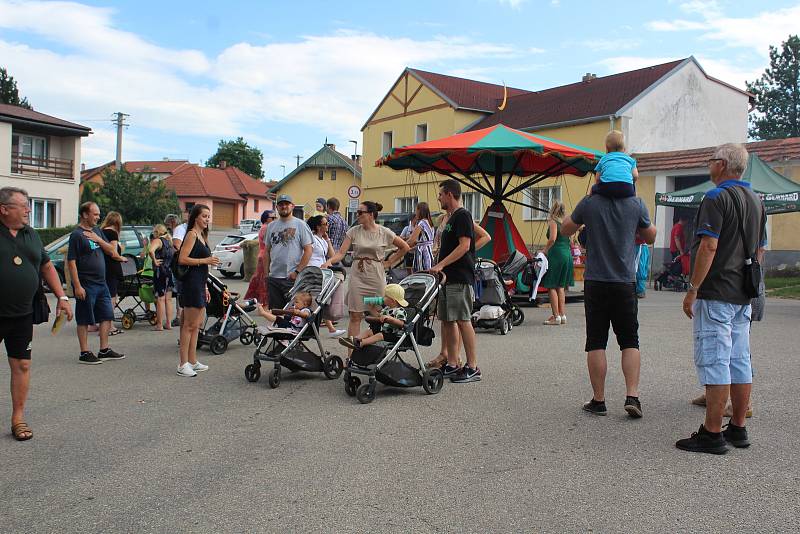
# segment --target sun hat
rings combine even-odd
[[[401,306],[406,307],[408,306],[408,302],[404,298],[405,295],[404,288],[398,284],[389,284],[385,286],[384,292],[384,296],[391,298],[397,301]]]

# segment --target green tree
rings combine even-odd
[[[92,202],[96,203],[100,206],[105,202],[100,193],[100,188],[99,184],[92,182],[85,182],[83,185],[83,190],[81,194],[80,201],[81,204],[88,202]]]
[[[174,191],[167,188],[164,182],[155,178],[137,173],[132,173],[122,168],[118,170],[110,168],[104,171],[103,176],[104,185],[101,192],[96,195],[98,205],[103,213],[110,211],[118,211],[122,216],[124,224],[130,224],[151,225],[162,221],[168,213],[180,213],[180,206]]]
[[[220,140],[217,151],[206,163],[206,166],[211,167],[219,168],[223,160],[229,166],[234,166],[251,176],[258,179],[264,179],[264,173],[262,169],[263,155],[261,151],[255,147],[251,147],[241,136],[234,140],[228,141],[224,140]]]
[[[33,108],[25,97],[20,99],[16,81],[13,76],[9,75],[6,69],[0,66],[0,102],[20,106],[32,110]]]
[[[787,41],[783,42],[780,48],[769,46],[770,65],[759,80],[747,84],[747,90],[755,95],[755,108],[750,117],[749,136],[758,139],[776,139],[800,136],[800,38],[796,35],[790,35]]]

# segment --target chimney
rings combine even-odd
[[[582,82],[589,82],[597,78],[596,74],[592,73],[586,73],[582,78]]]
[[[221,160],[219,164],[219,168],[222,169],[226,169],[227,165],[227,161],[225,160]]]
[[[81,172],[85,171],[86,169],[86,165],[85,163],[81,163]]]

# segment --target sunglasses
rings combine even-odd
[[[369,211],[357,210],[356,213],[359,216],[365,214],[370,213]]]

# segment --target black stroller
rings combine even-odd
[[[304,320],[299,330],[290,327],[284,328],[267,328],[261,327],[257,330],[261,336],[253,357],[253,363],[245,366],[245,377],[250,382],[259,381],[262,361],[273,362],[273,367],[269,374],[268,381],[271,388],[277,388],[281,380],[281,368],[285,367],[291,371],[322,372],[329,379],[338,378],[342,372],[343,362],[339,356],[332,355],[323,348],[319,330],[322,319],[323,306],[328,305],[340,282],[331,269],[321,269],[317,267],[307,267],[298,276],[290,292],[291,299],[299,292],[310,292],[314,298],[312,312],[310,316]],[[319,354],[311,350],[305,342],[315,340]],[[273,313],[280,316],[284,310],[272,310]],[[286,307],[291,307],[291,302]]]
[[[123,329],[128,330],[134,327],[135,322],[145,320],[154,326],[157,322],[157,316],[154,309],[147,309],[147,305],[155,306],[155,294],[153,284],[152,270],[144,271],[138,269],[136,261],[128,256],[129,261],[121,263],[122,275],[118,288],[118,296],[114,311],[119,311],[119,315],[115,314],[115,321],[120,322]],[[121,307],[124,300],[126,308]],[[130,300],[134,303],[131,307]]]
[[[376,398],[376,381],[389,386],[407,388],[422,386],[427,394],[437,394],[441,389],[444,382],[442,371],[437,368],[427,370],[418,345],[429,346],[433,343],[434,332],[431,326],[433,318],[430,312],[434,307],[440,287],[439,279],[430,273],[419,272],[406,277],[398,283],[403,287],[408,304],[405,325],[396,337],[385,334],[384,341],[354,350],[351,356],[350,363],[344,372],[345,391],[348,396],[355,396],[361,404],[371,403]],[[401,352],[414,351],[416,366],[406,363],[401,356]],[[377,317],[366,317],[374,332],[380,331]],[[360,377],[355,375],[367,376],[368,382],[362,385]]]
[[[686,268],[688,264],[688,254],[675,257],[672,262],[664,264],[665,270],[653,281],[653,290],[660,291],[664,289],[671,289],[677,292],[688,290],[688,281],[686,277],[688,270]]]
[[[197,346],[208,345],[211,352],[218,355],[224,353],[227,349],[229,342],[238,338],[242,344],[247,345],[260,341],[260,335],[257,331],[255,322],[247,313],[254,311],[256,304],[254,300],[249,300],[238,302],[238,294],[229,292],[226,285],[214,276],[209,274],[207,280],[207,286],[210,296],[206,309],[206,323],[198,336]],[[207,326],[211,317],[217,318],[212,325]]]
[[[503,274],[498,264],[491,260],[481,258],[476,262],[475,269],[476,278],[475,299],[473,306],[472,324],[474,328],[495,329],[502,335],[506,335],[511,330],[515,322],[520,325],[524,318],[522,312],[511,300]]]

